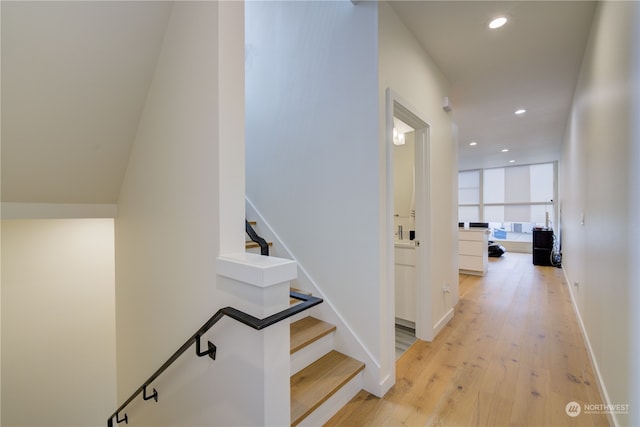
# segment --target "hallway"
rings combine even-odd
[[[432,343],[418,341],[397,361],[396,385],[381,399],[362,391],[325,425],[332,426],[605,426],[610,423],[606,415],[582,413],[575,417],[568,417],[565,408],[573,400],[581,405],[602,403],[593,371],[564,280],[563,271],[557,268],[533,266],[530,254],[507,253],[500,259],[490,259],[489,273],[483,277],[460,275],[460,300],[453,319]]]

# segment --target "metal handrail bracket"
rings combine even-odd
[[[260,319],[232,307],[225,307],[219,310],[201,327],[158,369],[107,419],[107,427],[113,427],[113,422],[128,424],[128,415],[122,411],[142,392],[144,400],[152,400],[158,401],[158,393],[155,388],[152,395],[147,396],[147,388],[173,363],[192,345],[196,342],[196,355],[201,356],[208,356],[215,360],[216,346],[209,341],[207,350],[200,352],[200,338],[223,317],[227,316],[256,330],[261,330],[297,314],[323,302],[321,298],[292,291],[289,297],[302,301],[270,316]]]

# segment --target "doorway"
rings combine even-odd
[[[394,115],[393,120],[393,144],[392,148],[393,158],[393,192],[394,247],[395,341],[396,360],[416,341],[415,327],[416,323],[416,292],[417,276],[416,272],[415,207],[415,169],[416,156],[415,129]]]
[[[425,340],[432,340],[431,305],[428,283],[430,228],[430,204],[428,174],[429,133],[430,127],[427,120],[389,88],[387,94],[387,124],[390,128],[387,133],[391,137],[387,147],[388,232],[390,243],[390,255],[388,261],[391,300],[389,310],[391,314],[389,321],[393,324],[396,359],[417,338]]]

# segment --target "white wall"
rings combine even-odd
[[[630,89],[631,98],[629,107],[631,116],[636,118],[631,120],[629,160],[629,180],[631,188],[629,192],[629,215],[632,221],[629,225],[628,256],[631,261],[629,265],[630,286],[628,302],[630,333],[629,345],[630,363],[628,374],[630,379],[629,402],[635,406],[628,418],[629,425],[640,425],[640,373],[640,364],[636,363],[636,356],[640,354],[640,311],[638,307],[640,303],[640,286],[636,286],[640,279],[640,262],[633,262],[633,260],[640,260],[640,201],[640,167],[640,122],[637,118],[640,114],[640,82],[638,78],[640,72],[640,13],[637,1],[632,16],[636,24],[631,26],[631,36],[635,45],[631,50],[630,62],[632,81]]]
[[[110,411],[115,407],[116,395],[114,253],[114,219],[44,219],[20,220],[2,220],[2,426],[103,426]]]
[[[246,78],[247,196],[338,311],[343,316],[375,358],[380,357],[381,345],[379,329],[382,278],[379,271],[380,237],[378,233],[380,180],[377,114],[379,99],[377,88],[377,7],[375,3],[354,4],[348,1],[322,2],[251,2],[246,4]]]
[[[430,127],[428,186],[430,195],[431,211],[430,216],[431,238],[429,242],[421,242],[428,245],[430,255],[429,282],[431,286],[431,322],[434,327],[446,316],[457,302],[458,287],[457,258],[457,135],[451,115],[443,111],[441,107],[442,98],[449,95],[449,83],[439,69],[406,28],[388,4],[380,2],[379,65],[379,96],[384,100],[384,92],[388,87],[428,119]],[[380,152],[384,152],[386,143],[384,124],[385,110],[383,101],[379,109],[379,129]],[[443,294],[442,287],[445,283],[451,286],[451,294]]]
[[[118,393],[120,403],[135,390],[217,310],[230,303],[229,296],[218,288],[214,261],[221,252],[242,251],[244,239],[243,95],[243,4],[239,2],[175,2],[173,8],[120,195],[116,223],[116,270]],[[241,397],[233,386],[250,386],[255,371],[220,362],[229,359],[229,347],[214,339],[219,348],[217,361],[195,358],[193,347],[153,385],[160,394],[158,403],[135,400],[127,410],[130,425],[254,425],[261,415],[262,389],[251,390]],[[212,334],[233,330],[237,325],[225,321]],[[254,338],[245,345],[250,355],[256,342]],[[235,359],[242,364],[242,356]]]
[[[616,414],[617,425],[637,425],[640,421],[640,401],[638,393],[638,330],[637,326],[638,248],[638,195],[640,188],[638,181],[638,85],[639,19],[640,7],[638,2],[602,2],[596,11],[575,94],[564,143],[560,180],[561,223],[564,269],[609,403],[630,404],[630,415]]]
[[[451,117],[441,110],[441,98],[447,95],[448,82],[386,4],[336,2],[289,2],[249,3],[247,7],[247,194],[252,203],[343,317],[375,359],[380,383],[391,384],[394,364],[392,326],[392,292],[387,263],[390,257],[393,218],[387,218],[385,116],[385,88],[390,87],[428,116],[432,127],[430,156],[433,240],[431,278],[434,325],[451,310],[457,298],[456,231],[457,146]],[[444,282],[452,286],[452,296],[443,296],[441,289]]]

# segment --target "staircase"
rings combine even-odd
[[[261,252],[261,248],[259,243],[248,239],[248,240],[245,241],[245,248],[248,252],[260,254]],[[248,221],[248,224],[253,228],[257,227],[256,226],[256,221]],[[266,242],[269,248],[274,244],[271,242]],[[263,254],[264,255],[268,255],[268,252]],[[249,233],[247,235],[250,237]]]
[[[290,364],[291,426],[317,426],[325,423],[356,394],[361,390],[362,372],[365,367],[364,363],[339,352],[334,349],[334,337],[336,326],[309,315],[305,312],[300,314],[301,318],[293,317],[290,326]],[[247,250],[252,250],[252,242],[247,242]],[[305,293],[305,291],[291,289],[297,292]],[[293,305],[298,300],[291,300]],[[254,228],[256,223],[250,223]]]
[[[331,324],[310,316],[307,316],[290,324],[291,380],[291,426],[313,426],[322,425],[353,397],[361,388],[361,373],[364,369],[364,363],[343,354],[333,349],[333,337],[336,327]]]

